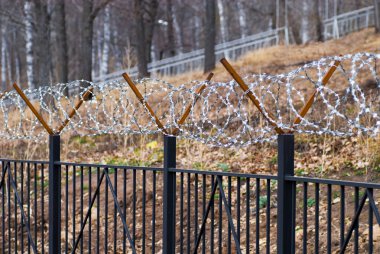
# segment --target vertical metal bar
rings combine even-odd
[[[203,219],[206,213],[206,186],[207,188],[206,176],[204,173],[202,176],[202,217]],[[202,254],[205,254],[206,252],[206,236],[205,232],[202,236]],[[206,229],[206,224],[205,226],[205,231]]]
[[[136,246],[136,204],[137,200],[136,189],[136,169],[133,169],[132,174],[132,183],[133,201],[132,208],[133,212],[132,217],[133,215],[132,231],[133,237],[132,235],[133,241],[134,246]]]
[[[28,218],[28,227],[30,230],[30,214],[30,197],[31,193],[30,186],[30,163],[28,163],[27,166],[27,189],[28,193],[27,196],[27,200]],[[28,254],[30,254],[30,249],[31,243],[29,237],[28,239]],[[3,207],[3,211],[4,213],[4,209]],[[3,217],[4,219],[4,216]],[[4,238],[4,235],[3,236]]]
[[[369,229],[368,240],[368,253],[371,254],[373,253],[373,209],[371,205],[369,205],[368,214],[368,225]],[[371,189],[366,190],[372,194],[373,190]]]
[[[99,252],[100,250],[100,211],[98,210],[96,214],[97,214],[97,231],[96,229],[97,236],[96,249],[96,253],[101,253]],[[100,180],[100,169],[101,168],[97,167],[97,186],[99,186]],[[96,201],[97,203],[97,209],[100,209],[100,195],[97,195]]]
[[[84,187],[83,170],[83,166],[81,166],[80,169],[80,221],[81,229],[83,226],[83,212],[84,198],[83,200],[84,192]],[[80,253],[83,254],[83,237],[81,237],[80,244]]]
[[[88,229],[89,234],[88,239],[88,253],[91,254],[92,250],[92,243],[91,245],[92,239],[92,222],[91,224],[92,218],[92,213],[89,214]],[[89,170],[89,174],[88,183],[89,187],[88,202],[89,202],[88,204],[89,208],[91,206],[92,188],[92,168],[90,167],[87,169]]]
[[[270,230],[271,214],[271,210],[270,212],[271,206],[271,180],[269,179],[267,179],[266,194],[267,198],[266,217],[266,253],[269,254],[270,254]]]
[[[12,211],[11,204],[11,181],[8,172],[8,176],[7,187],[8,187],[7,191],[8,193],[7,194],[8,218],[8,253],[10,254],[12,249],[12,245],[11,238],[12,240],[11,229],[11,209]],[[36,212],[34,222],[35,220],[36,225],[34,229],[35,229],[35,235],[37,235],[37,213],[38,212]],[[37,195],[35,192],[35,203],[36,211],[37,211]],[[35,189],[37,189],[37,180],[35,180]],[[10,165],[9,163],[9,169],[7,170],[11,171]],[[37,237],[35,239],[36,243],[37,241]]]
[[[228,205],[230,210],[231,210],[232,204],[232,181],[231,176],[228,176]],[[231,254],[231,245],[232,241],[231,234],[231,226],[228,222],[228,227],[227,244],[227,253]]]
[[[23,208],[24,206],[24,164],[22,161],[20,166],[21,176],[21,200],[22,208],[20,209],[25,209]],[[21,232],[21,251],[23,254],[24,250],[24,241],[23,226],[25,222],[23,217],[21,217],[21,223],[22,227]]]
[[[127,193],[126,188],[127,183],[126,168],[124,168],[123,171],[123,204],[123,210],[124,216],[126,216],[126,212],[127,204],[126,197]],[[123,232],[123,244],[122,242],[123,247],[122,249],[124,254],[126,253],[126,233],[124,229]],[[152,246],[154,249],[154,243],[152,240]],[[155,198],[155,196],[152,197]],[[153,184],[155,184],[154,182]]]
[[[187,246],[187,253],[190,254],[191,247],[190,243],[191,239],[191,217],[191,180],[190,178],[191,176],[189,172],[187,175],[187,204],[186,213],[187,221],[186,226],[187,226],[186,230],[187,234],[186,232],[187,240],[186,238]]]
[[[319,194],[320,190],[319,183],[316,183],[315,186],[315,253],[318,254],[319,252]]]
[[[17,204],[17,197],[16,195],[17,189],[15,189],[14,192],[14,224],[15,234],[14,238],[15,248],[15,253],[17,253],[17,241],[18,243],[17,234]],[[17,187],[17,162],[14,162],[14,180],[16,184],[16,188]],[[42,241],[42,248],[42,250],[44,246]],[[43,201],[43,198],[42,199]]]
[[[307,220],[307,212],[308,208],[307,204],[308,194],[308,184],[309,183],[305,182],[303,184],[303,254],[307,254],[307,227],[308,229]]]
[[[68,165],[66,165],[65,170],[65,175],[66,173],[65,180],[65,253],[68,253],[68,234],[69,228],[68,224],[69,218],[69,213],[68,209],[69,205],[69,195],[68,188],[69,184],[68,183],[69,169]]]
[[[163,211],[163,253],[168,254],[175,254],[175,240],[176,208],[176,176],[175,172],[170,172],[169,169],[176,167],[176,137],[164,136],[164,176]]]
[[[358,232],[359,226],[359,216],[357,223],[355,225],[354,243],[354,252],[355,254],[359,253],[359,230]],[[359,205],[359,188],[357,187],[355,187],[355,195],[354,193],[355,199],[354,197],[355,206],[354,215],[358,209]]]
[[[214,253],[214,223],[215,213],[214,206],[215,202],[213,201],[211,205],[211,219],[210,236],[210,253]],[[214,185],[218,184],[215,181],[215,177],[216,176],[212,175],[212,190],[214,187]]]
[[[142,192],[143,190],[142,197],[142,253],[145,254],[145,246],[146,228],[146,170],[143,170],[142,175],[143,173],[143,181]],[[116,241],[115,242],[116,244]]]
[[[183,253],[184,237],[184,231],[183,233],[184,227],[183,219],[184,209],[184,174],[182,171],[180,174],[180,212],[180,253]]]
[[[250,210],[250,178],[247,178],[246,181],[246,226],[245,224],[246,232],[246,254],[249,254],[250,248]]]
[[[37,239],[38,233],[38,225],[37,221],[38,215],[38,206],[37,199],[38,201],[37,194],[38,196],[37,185],[37,165],[38,164],[34,163],[34,240],[37,244],[38,240],[38,237]]]
[[[241,230],[240,223],[241,214],[240,212],[241,204],[240,200],[241,190],[241,178],[239,177],[237,177],[237,200],[236,198],[237,206],[236,214],[237,226],[236,228],[237,232],[237,237],[239,244],[240,242],[240,228]]]
[[[117,208],[115,203],[114,205],[114,209],[113,213],[114,217],[113,218],[114,224],[113,241],[113,251],[116,252],[117,244]],[[118,169],[116,168],[114,168],[114,184],[115,192],[116,196],[118,194],[117,189],[117,177]],[[143,200],[143,206],[145,206],[145,200]],[[117,202],[119,201],[117,200],[116,200]],[[145,229],[144,227],[143,231]],[[143,188],[144,189],[145,185]],[[145,218],[144,215],[143,217]],[[121,214],[120,216],[122,216]]]
[[[196,242],[198,234],[198,201],[198,174],[195,174],[195,178],[194,195],[194,229],[195,227],[194,234],[194,242]]]
[[[155,246],[156,242],[155,237],[156,217],[156,171],[153,171],[153,185],[152,206],[152,253],[155,253]]]
[[[44,208],[45,210],[44,203],[45,197],[44,188],[45,190],[44,183],[44,164],[41,164],[41,177],[40,181],[41,191],[41,210],[42,220],[43,222],[45,220],[44,215],[45,213]],[[41,233],[41,253],[44,254],[45,252],[45,248],[44,250],[45,245],[44,244],[45,240],[44,227],[44,223],[41,223],[40,231]],[[59,186],[60,184],[60,177],[59,179]],[[58,241],[60,242],[60,238]],[[55,236],[53,237],[58,237],[56,236]],[[59,227],[60,229],[60,224]]]
[[[258,178],[256,178],[256,253],[260,253],[260,208],[261,210],[260,203],[260,179]]]
[[[278,254],[287,254],[292,252],[292,247],[290,243],[292,242],[294,231],[294,211],[293,206],[295,202],[292,201],[293,196],[293,192],[294,184],[285,180],[286,176],[294,176],[294,136],[290,134],[285,134],[281,135],[278,135],[278,205],[277,224],[278,222],[277,231],[277,238]]]
[[[5,250],[5,202],[4,187],[3,187],[0,189],[1,193],[1,201],[2,221],[1,225],[2,239],[2,250],[6,251]],[[4,167],[4,162],[3,160],[1,164],[2,166],[2,170],[3,174],[5,174]],[[30,210],[28,205],[28,207],[28,222],[30,219],[29,212]],[[29,201],[30,192],[28,189],[28,203]],[[4,176],[6,175],[2,175],[2,178],[6,177]],[[31,178],[28,178],[28,182],[29,184],[29,179]],[[28,246],[30,246],[29,243]]]
[[[109,205],[108,198],[108,194],[109,184],[108,179],[106,179],[105,186],[105,204],[104,202],[105,210],[105,215],[104,220],[105,220],[104,224],[105,228],[104,239],[104,253],[108,253],[108,203]],[[107,174],[109,173],[108,168],[105,168],[104,170]]]
[[[72,173],[73,180],[72,178],[73,183],[72,190],[72,200],[73,204],[72,211],[72,228],[73,240],[72,245],[75,246],[76,235],[75,232],[76,220],[75,216],[76,204],[76,168],[74,165],[72,168],[73,172]]]
[[[330,254],[332,250],[331,241],[331,227],[332,209],[332,186],[329,184],[328,183],[327,190],[327,253],[329,253]]]
[[[223,226],[222,222],[223,218],[222,201],[221,195],[222,197],[222,191],[223,190],[219,189],[219,193],[218,211],[219,218],[218,219],[218,253],[221,254],[222,254],[222,236]],[[223,179],[222,177],[221,179]]]
[[[341,197],[340,202],[341,200],[340,213],[340,247],[341,249],[344,243],[345,227],[345,188],[342,184],[342,186],[340,186],[340,193]]]

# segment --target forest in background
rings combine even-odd
[[[1,90],[5,91],[11,87],[12,82],[16,82],[25,87],[34,88],[44,85],[80,79],[90,80],[94,77],[137,65],[141,76],[148,76],[147,63],[168,57],[202,48],[206,48],[206,57],[205,70],[213,69],[215,61],[212,57],[214,45],[260,32],[287,26],[294,42],[298,44],[322,40],[321,32],[322,20],[336,15],[375,4],[379,5],[380,0],[271,0],[267,1],[253,0],[238,0],[234,1],[222,0],[119,0],[0,0],[0,42],[1,52],[0,70]]]

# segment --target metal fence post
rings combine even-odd
[[[176,218],[175,214],[176,206],[176,172],[169,172],[169,168],[176,168],[176,137],[164,135],[164,179],[163,208],[163,253],[168,254],[175,254],[175,230]]]
[[[55,162],[60,161],[60,135],[50,135],[49,138],[49,253],[52,254],[61,253],[61,195],[61,170],[59,165],[55,165]]]
[[[282,135],[278,135],[278,194],[277,192],[278,200],[277,229],[277,254],[285,254],[294,253],[294,241],[295,211],[295,198],[294,194],[295,182],[290,182],[285,180],[285,176],[294,176],[294,134],[284,134]]]

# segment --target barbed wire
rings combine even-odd
[[[34,90],[26,89],[24,93],[54,132],[62,131],[71,135],[134,134],[152,134],[163,133],[197,141],[215,146],[243,146],[257,143],[273,141],[279,131],[312,134],[327,134],[337,136],[369,135],[374,137],[379,133],[380,123],[380,82],[378,71],[379,54],[358,53],[341,56],[327,57],[306,64],[287,73],[274,75],[264,73],[245,76],[240,81],[234,76],[237,81],[233,80],[226,82],[206,81],[192,81],[178,86],[158,79],[142,79],[131,83],[116,81],[105,83],[94,83],[82,80],[51,86],[44,86]],[[0,100],[0,118],[3,123],[0,127],[0,137],[7,139],[23,139],[40,140],[48,134],[16,91],[11,91],[3,94]],[[131,89],[135,85],[142,98],[136,97],[135,90]],[[179,121],[187,111],[188,115],[183,122]],[[249,88],[244,91],[242,83]]]

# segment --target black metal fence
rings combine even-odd
[[[0,253],[193,253],[380,253],[380,217],[378,208],[380,184],[300,177],[294,176],[294,135],[278,135],[278,175],[243,174],[180,169],[176,168],[176,138],[164,136],[164,168],[154,168],[72,163],[60,162],[60,136],[50,136],[50,161],[26,161],[1,159],[0,192]]]

